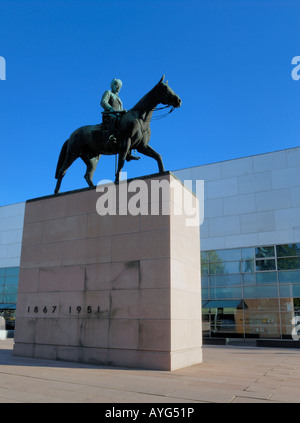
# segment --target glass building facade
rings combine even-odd
[[[294,326],[291,321],[294,316],[300,315],[300,243],[289,244],[205,251],[201,253],[202,279],[202,293],[203,333],[204,337],[226,337],[292,339],[291,333]]]
[[[10,330],[14,329],[15,318],[15,314],[17,298],[18,283],[19,271],[19,267],[9,267],[5,268],[0,268],[0,316],[4,317],[6,325],[6,329]]]

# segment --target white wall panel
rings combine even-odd
[[[204,222],[200,230],[201,236],[201,249],[205,250],[242,247],[273,244],[300,242],[300,147],[290,149],[196,167],[191,168],[193,180],[203,178],[205,195],[204,210]]]

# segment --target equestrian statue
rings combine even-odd
[[[163,76],[160,80],[134,107],[129,110],[123,110],[123,106],[118,94],[122,85],[120,80],[114,79],[111,84],[111,90],[106,91],[102,96],[101,105],[104,110],[102,123],[97,125],[89,125],[83,126],[74,131],[63,145],[58,160],[55,176],[57,182],[54,193],[59,194],[62,180],[67,170],[76,159],[80,157],[87,166],[86,172],[84,176],[89,186],[94,187],[92,179],[101,155],[119,155],[117,169],[115,177],[115,183],[119,182],[120,173],[124,165],[125,160],[129,161],[137,158],[131,154],[132,150],[136,150],[140,153],[155,159],[158,165],[159,172],[164,172],[164,167],[161,155],[149,146],[150,136],[151,132],[150,127],[150,123],[154,111],[159,103],[173,108],[170,111],[181,106],[181,100],[177,94],[172,90]]]

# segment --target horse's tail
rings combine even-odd
[[[58,175],[59,171],[61,168],[65,160],[66,156],[67,148],[68,144],[68,140],[66,140],[61,149],[61,150],[58,161],[55,174],[55,178],[58,179]]]

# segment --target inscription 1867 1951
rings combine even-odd
[[[81,306],[68,306],[65,308],[65,312],[69,314],[71,314],[82,315],[83,313],[92,314],[97,317],[100,317],[103,312],[104,311],[100,309],[100,306],[93,307],[90,305],[85,307]],[[44,315],[47,314],[54,314],[58,309],[57,305],[46,305],[40,306],[34,305],[36,306],[28,306],[27,309],[27,313],[40,314]]]

